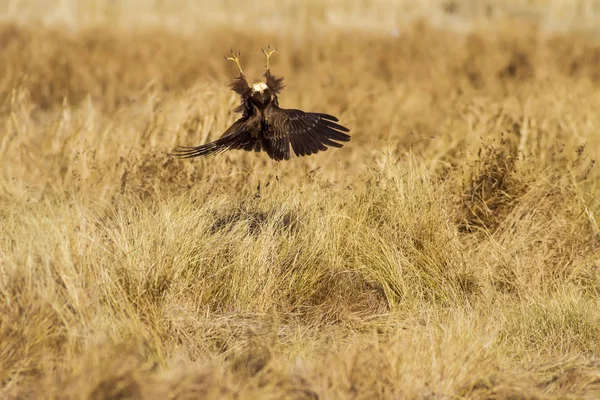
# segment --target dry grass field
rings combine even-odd
[[[274,2],[241,5],[231,1],[16,1],[1,0],[0,39],[0,399],[600,399],[600,174],[594,162],[600,155],[600,5],[593,1],[388,1]],[[271,71],[285,77],[286,88],[280,99],[283,107],[331,113],[351,130],[352,141],[342,148],[276,164],[263,153],[232,152],[195,160],[174,159],[168,153],[178,145],[198,145],[217,138],[234,120],[238,98],[226,87],[238,72],[224,57],[239,47],[245,72],[251,80],[263,73],[264,59],[259,49],[269,43],[278,47]]]

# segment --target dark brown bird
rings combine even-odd
[[[220,138],[213,142],[195,147],[179,147],[174,154],[179,157],[188,158],[220,153],[228,150],[265,151],[272,159],[278,161],[290,159],[290,144],[296,156],[304,156],[327,150],[327,146],[339,148],[343,146],[340,142],[350,142],[349,129],[337,123],[338,119],[330,114],[305,112],[295,109],[284,109],[279,107],[278,96],[284,87],[283,80],[272,75],[269,68],[269,58],[277,49],[271,50],[270,45],[267,50],[261,49],[267,58],[265,82],[255,81],[251,87],[248,83],[239,63],[240,52],[236,55],[232,52],[230,57],[225,58],[236,63],[241,74],[229,87],[241,96],[241,104],[233,111],[242,113],[242,117],[233,123]]]

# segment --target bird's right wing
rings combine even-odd
[[[248,118],[240,118],[217,140],[206,144],[194,147],[189,147],[179,146],[172,154],[181,158],[190,158],[215,154],[230,150],[242,149],[248,151],[260,151],[260,142],[255,138],[253,138],[247,126]]]
[[[278,78],[271,74],[270,70],[267,70],[264,75],[266,79],[266,83],[269,88],[277,95],[281,93],[285,86],[283,83],[283,78]]]
[[[285,159],[289,158],[289,150],[288,143],[290,143],[294,152],[297,156],[308,155],[327,150],[327,145],[339,148],[343,146],[340,142],[346,142],[350,141],[349,129],[337,123],[338,119],[330,114],[304,112],[296,109],[283,109],[276,106],[271,106],[264,112],[269,128],[268,138],[273,143],[273,147],[281,153]]]

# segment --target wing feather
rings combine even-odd
[[[229,86],[231,90],[232,90],[239,95],[243,97],[248,96],[251,91],[251,89],[244,75],[240,75],[239,77],[235,78],[231,84]]]
[[[270,70],[267,70],[264,75],[266,79],[266,83],[267,85],[276,95],[281,93],[285,86],[283,83],[283,78],[278,78],[271,74]]]
[[[289,145],[289,138],[285,137],[281,137],[277,138],[271,138],[273,139],[263,138],[261,143],[264,150],[270,157],[276,161],[287,160],[290,158]]]
[[[230,89],[236,93],[240,96],[240,103],[233,111],[237,113],[243,113],[244,116],[248,116],[250,113],[249,99],[252,91],[244,75],[240,74],[237,78],[236,77],[230,85],[229,84]]]
[[[326,151],[328,146],[338,148],[343,147],[342,143],[350,141],[351,137],[347,133],[349,129],[337,123],[338,119],[332,115],[320,113],[308,113],[295,109],[282,109],[272,104],[265,112],[265,118],[269,129],[265,137],[279,146],[284,145],[283,152],[287,151],[289,154],[289,145],[291,144],[292,149],[297,156],[301,156],[314,154],[320,151]],[[285,141],[281,141],[280,138],[289,138]],[[281,153],[282,149],[278,147],[278,152]]]
[[[229,150],[242,149],[248,151],[260,151],[260,143],[251,134],[247,126],[248,118],[240,118],[229,128],[225,132],[220,138],[212,142],[200,146],[192,147],[179,146],[172,154],[181,158],[190,158],[221,153]]]

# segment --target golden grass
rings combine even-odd
[[[247,25],[198,27],[198,37],[154,26],[138,30],[100,24],[73,31],[58,26],[5,24],[0,27],[0,332],[0,398],[90,398],[94,399],[161,398],[432,398],[510,399],[596,398],[600,397],[600,180],[594,161],[600,150],[600,41],[590,33],[540,34],[540,24],[510,21],[465,33],[451,31],[422,22],[403,26],[398,38],[384,30],[368,32],[323,25],[318,37],[309,30],[270,33]],[[235,96],[226,87],[236,70],[223,60],[230,47],[241,48],[243,67],[251,78],[262,72],[261,45],[277,44],[272,70],[287,79],[281,106],[332,113],[352,130],[353,140],[344,148],[275,164],[264,154],[235,152],[193,161],[172,159],[167,153],[177,145],[196,145],[215,138],[234,120]]]

